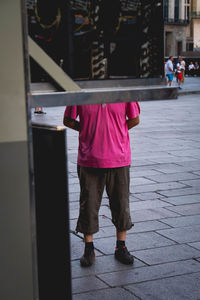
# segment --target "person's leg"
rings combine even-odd
[[[185,75],[184,73],[184,69],[181,70],[182,76],[182,83],[184,83],[184,79]]]
[[[79,216],[77,224],[76,231],[84,234],[85,249],[83,255],[80,260],[80,262],[83,267],[87,267],[92,265],[94,261],[95,257],[93,241],[93,234],[98,232],[99,228],[98,219],[98,214],[101,202],[104,187],[105,183],[104,177],[104,173],[101,169],[89,168],[82,167],[78,166],[78,173],[80,184],[80,190],[81,188],[80,197],[80,209]]]
[[[90,235],[84,235],[84,241],[85,243],[89,242],[93,242],[93,235],[92,234]]]
[[[173,74],[167,74],[168,80],[168,85],[171,86],[172,86],[173,76]]]
[[[110,170],[107,175],[106,188],[109,199],[112,216],[112,221],[116,228],[116,243],[115,258],[121,262],[125,264],[132,264],[134,259],[132,255],[129,253],[125,244],[126,240],[126,231],[130,229],[133,225],[131,221],[129,205],[129,187],[130,179],[129,170],[129,166],[125,166],[127,167],[109,169]]]
[[[182,76],[180,72],[177,76],[178,76],[178,85],[179,89],[181,89],[181,85],[182,81],[181,83]]]
[[[166,75],[167,79],[167,84],[169,87],[169,81],[170,83],[169,76],[168,74]]]
[[[126,231],[120,231],[122,232],[118,231],[116,232],[117,240],[120,240],[125,241],[126,239]]]
[[[84,240],[85,246],[84,253],[80,259],[80,263],[82,267],[87,267],[91,266],[94,262],[95,258],[94,246],[93,241],[93,235],[84,235]]]

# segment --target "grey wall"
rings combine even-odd
[[[22,29],[22,9],[20,0],[0,0],[0,35],[2,40],[0,47],[0,101],[1,105],[0,112],[0,299],[5,300],[29,300],[36,299],[34,295],[34,281],[32,259],[33,254],[32,247],[32,243],[30,198],[30,159],[27,122],[27,108],[25,84],[24,63],[23,38]]]

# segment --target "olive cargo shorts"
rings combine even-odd
[[[84,167],[78,166],[78,173],[80,184],[80,207],[79,216],[77,224],[76,231],[88,235],[93,234],[99,231],[99,226],[98,215],[101,203],[104,188],[106,185],[106,191],[109,197],[109,201],[112,217],[112,221],[118,231],[125,231],[130,229],[133,225],[131,221],[129,203],[129,190],[130,176],[129,172],[130,166],[121,167],[117,168],[94,168]]]

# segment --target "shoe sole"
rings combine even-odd
[[[82,257],[80,260],[80,265],[83,267],[89,267],[93,264],[95,260],[95,256],[94,256],[91,261],[90,263],[85,263],[81,261]]]
[[[119,261],[121,263],[127,265],[133,265],[134,261],[134,259],[133,257],[133,261],[124,261],[115,255],[115,259]]]

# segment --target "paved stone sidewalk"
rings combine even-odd
[[[133,162],[131,168],[131,185],[130,204],[132,219],[135,225],[128,233],[127,242],[128,248],[135,257],[135,262],[133,266],[125,266],[115,261],[113,254],[115,246],[115,231],[111,221],[111,217],[106,193],[105,192],[100,211],[100,231],[95,236],[96,260],[93,266],[85,269],[80,267],[79,259],[82,254],[84,247],[81,234],[77,235],[74,233],[78,215],[79,187],[76,171],[76,162],[78,142],[78,134],[67,128],[68,152],[69,183],[71,242],[71,252],[73,295],[73,300],[113,299],[118,300],[124,299],[161,300],[200,300],[200,128],[200,95],[191,94],[180,96],[177,100],[155,101],[141,102],[141,124],[130,132]],[[64,109],[65,108],[46,108],[47,116],[34,116],[33,120],[61,125]]]
[[[182,90],[180,90],[178,91],[179,95],[191,94],[200,93],[200,77],[191,77],[186,76],[185,79],[185,80],[184,84],[182,84]],[[173,85],[175,86],[177,85],[176,80],[174,77]]]

